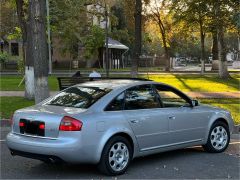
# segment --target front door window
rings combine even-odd
[[[128,110],[146,109],[159,108],[160,106],[159,102],[156,96],[155,90],[150,86],[152,85],[144,85],[142,86],[138,86],[131,88],[126,91],[125,104],[125,109]]]

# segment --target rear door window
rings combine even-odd
[[[124,92],[122,93],[115,98],[114,99],[106,108],[105,111],[118,111],[123,110],[124,102]]]
[[[88,108],[98,100],[105,95],[111,91],[111,89],[107,89],[107,88],[102,89],[97,87],[78,87],[74,86],[76,87],[72,87],[65,90],[55,96],[45,104],[48,105],[62,106],[67,107],[82,108],[86,109]]]

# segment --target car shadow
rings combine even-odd
[[[48,171],[48,174],[49,178],[52,178],[56,176],[59,178],[67,179],[70,178],[82,178],[93,179],[97,177],[101,179],[111,178],[115,178],[110,176],[106,176],[100,173],[95,165],[83,164],[53,164],[39,163],[39,164],[35,166],[35,168],[30,169],[37,172],[30,172],[34,174],[41,170],[41,172],[45,172]],[[174,161],[178,159],[183,156],[187,156],[187,158],[191,158],[191,156],[195,156],[200,153],[205,153],[201,147],[191,147],[193,148],[189,148],[178,150],[165,152],[137,158],[132,161],[129,168],[126,173],[118,177],[124,178],[126,177],[127,179],[128,174],[135,174],[130,171],[137,171],[147,165],[151,166],[152,165],[161,162]],[[48,177],[45,177],[45,179],[48,178]]]

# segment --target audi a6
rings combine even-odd
[[[182,92],[169,85],[146,80],[120,79],[118,80],[105,80],[91,81],[84,83],[75,85],[64,90],[36,105],[22,109],[16,111],[12,117],[12,130],[7,136],[7,144],[12,155],[17,155],[25,157],[37,159],[47,162],[88,163],[96,164],[101,172],[110,175],[118,175],[124,173],[132,159],[141,156],[198,145],[202,145],[207,152],[216,153],[223,152],[228,146],[231,133],[233,129],[233,120],[231,114],[226,110],[202,104],[197,101],[192,99]]]

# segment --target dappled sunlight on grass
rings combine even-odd
[[[191,91],[198,92],[234,92],[239,91],[240,75],[236,74],[232,75],[232,78],[227,80],[223,80],[218,78],[217,75],[204,75],[202,76],[198,74],[162,74],[158,75],[149,75],[150,80],[151,79],[155,81],[165,83],[173,86],[183,91],[187,92]],[[3,76],[0,78],[1,82],[1,85],[0,90],[5,91],[23,91],[24,89],[24,82],[19,88],[18,85],[21,81],[22,77],[20,76]],[[50,90],[55,91],[59,90],[56,76],[50,76],[49,78],[49,82]],[[149,76],[146,75],[142,75],[139,77],[142,77],[147,78]]]
[[[204,76],[192,74],[193,75],[183,75],[165,74],[167,75],[162,74],[160,75],[150,75],[149,78],[155,81],[164,83],[169,84],[183,91],[190,92],[188,91],[203,92],[234,92],[239,91],[240,76],[238,75],[233,75],[231,79],[223,80],[218,78],[217,75],[202,75]]]

